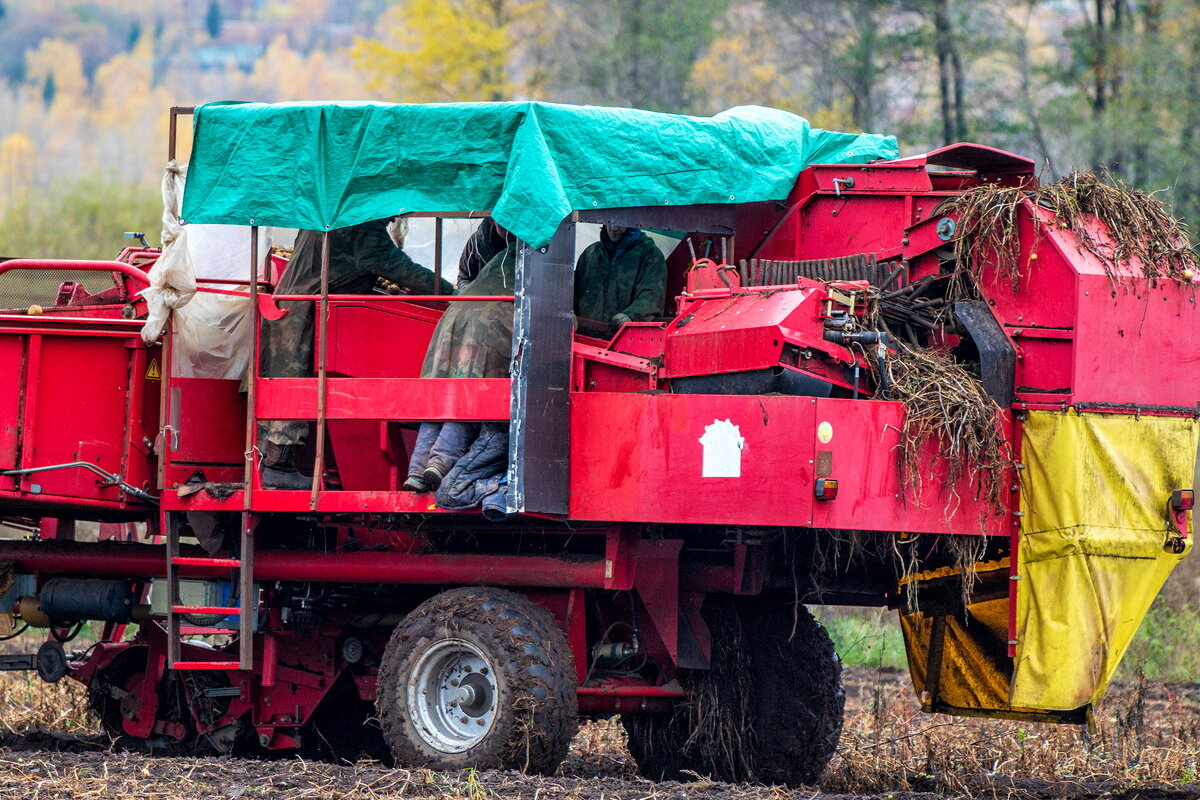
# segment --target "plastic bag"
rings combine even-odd
[[[187,245],[187,231],[179,219],[187,167],[173,160],[168,162],[162,184],[163,210],[162,255],[149,271],[150,286],[141,293],[148,306],[148,316],[141,332],[142,339],[148,343],[154,342],[160,335],[172,310],[181,308],[189,303],[196,293],[196,280]]]

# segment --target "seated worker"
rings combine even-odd
[[[402,249],[407,224],[402,218],[393,230],[389,230],[390,219],[380,219],[329,232],[329,294],[369,294],[377,278],[382,277],[413,293],[432,295],[436,279],[440,282],[442,294],[449,294],[454,290],[447,281],[435,277],[432,271],[414,262]],[[277,321],[264,320],[262,326],[261,373],[264,377],[311,377],[313,373],[315,305],[312,301],[286,301],[279,304],[290,311]],[[308,421],[271,420],[260,422],[259,435],[263,487],[271,489],[305,489],[311,487],[311,478],[301,474],[295,466],[296,453],[305,446],[309,428]],[[297,237],[292,258],[275,290],[276,294],[320,295],[323,232],[302,230]]]
[[[460,256],[458,273],[456,283],[456,289],[461,289],[476,278],[483,267],[496,255],[506,249],[507,243],[504,230],[490,218],[485,218],[468,240]]]
[[[605,224],[601,229],[599,241],[587,247],[579,257],[575,271],[575,313],[579,319],[579,333],[611,334],[625,322],[649,320],[664,313],[666,286],[666,260],[658,246],[639,229]]]
[[[502,378],[510,375],[514,309],[512,302],[452,302],[436,326],[421,371],[421,377],[464,378]],[[478,424],[462,422],[426,422],[421,425],[403,489],[410,491],[435,491],[445,476],[471,445],[479,429]],[[507,245],[481,269],[476,278],[458,290],[458,295],[508,295],[514,292],[517,239],[501,229]]]

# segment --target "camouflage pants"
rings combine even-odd
[[[281,307],[290,307],[289,313],[281,319],[263,321],[260,357],[262,376],[270,378],[289,377],[313,377],[314,309],[312,303],[298,302],[294,303],[280,303]],[[259,438],[280,445],[304,446],[309,434],[310,422],[301,420],[260,420],[258,428]]]

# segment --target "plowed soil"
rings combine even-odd
[[[1019,723],[961,720],[920,714],[903,673],[847,670],[847,727],[840,749],[818,787],[803,789],[721,784],[700,778],[693,783],[656,783],[637,778],[618,724],[608,720],[583,726],[564,765],[553,778],[498,771],[449,773],[388,768],[374,762],[340,765],[291,759],[271,760],[165,757],[120,750],[60,705],[78,695],[74,690],[27,683],[25,676],[4,676],[4,731],[0,733],[0,799],[141,798],[145,800],[271,798],[460,798],[467,800],[551,800],[555,798],[732,800],[767,798],[875,797],[888,800],[943,797],[983,797],[1037,800],[1115,797],[1169,800],[1200,797],[1200,684],[1164,684],[1116,687],[1101,716],[1099,733],[1090,737],[1076,729]],[[25,718],[15,712],[24,706],[33,710]]]

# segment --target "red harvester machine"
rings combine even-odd
[[[37,654],[0,656],[4,667],[82,681],[105,730],[125,740],[222,752],[293,751],[348,758],[366,754],[414,765],[555,769],[582,717],[620,715],[643,773],[678,777],[683,769],[733,780],[811,783],[836,751],[843,709],[839,658],[806,603],[898,608],[916,688],[928,712],[1085,723],[1161,583],[1188,548],[1200,385],[1195,286],[1128,263],[1115,277],[1077,234],[1031,200],[1016,207],[1019,282],[985,264],[966,300],[947,295],[957,264],[955,198],[983,186],[1035,188],[1032,161],[964,143],[906,159],[806,167],[786,195],[764,201],[575,209],[544,248],[521,248],[512,379],[420,379],[420,365],[437,319],[454,296],[306,295],[318,305],[314,378],[251,377],[187,377],[178,367],[178,325],[147,345],[140,337],[157,249],[128,248],[114,261],[0,261],[0,287],[45,270],[62,272],[58,300],[0,314],[0,512],[23,521],[29,536],[0,541],[6,622],[49,631]],[[956,474],[936,436],[918,445],[914,473],[902,474],[906,409],[880,382],[900,339],[910,348],[953,353],[992,398],[1011,462]],[[685,232],[685,241],[669,255],[668,319],[626,324],[608,340],[571,332],[573,225],[596,222]],[[417,421],[508,421],[510,438],[508,519],[438,509],[430,495],[399,492]],[[312,491],[266,491],[258,482],[253,431],[262,418],[314,421]],[[201,283],[200,293],[246,302],[257,342],[258,320],[282,315],[269,288],[287,262],[251,248],[252,278]],[[98,642],[77,650],[65,645],[87,620],[103,622]],[[101,520],[101,541],[78,541],[76,520]],[[412,215],[434,217],[439,219],[467,215],[471,208],[423,207]],[[99,274],[112,286],[93,294],[82,285]],[[999,509],[988,502],[991,481],[999,481]],[[1092,219],[1094,242],[1109,234]]]

